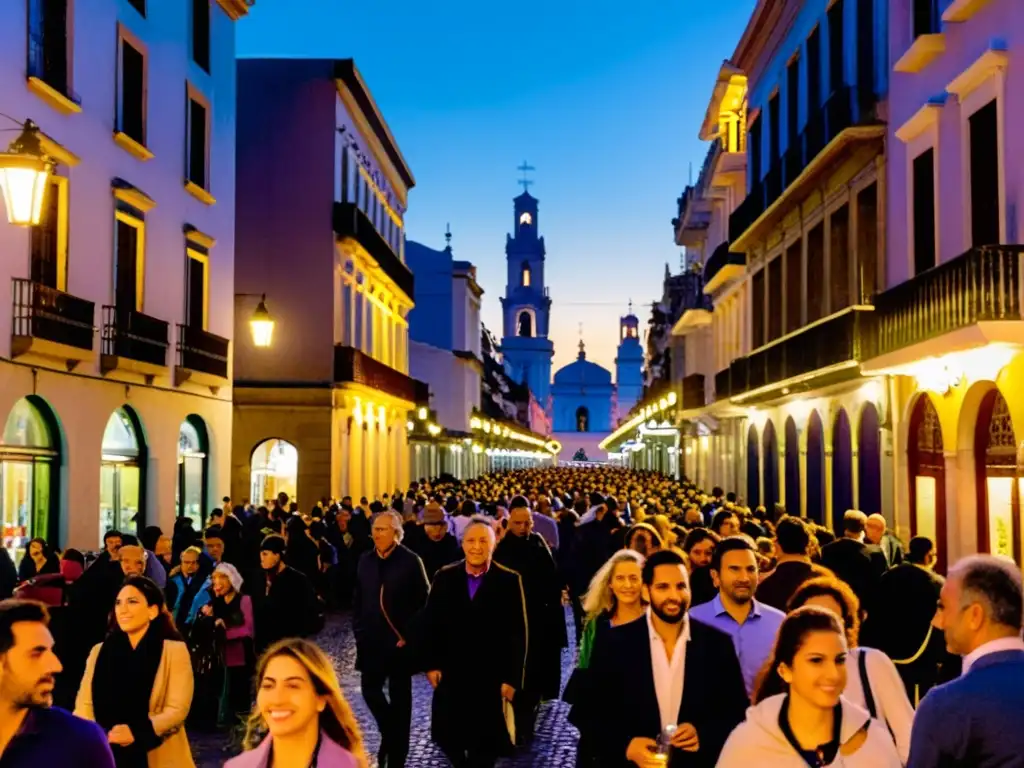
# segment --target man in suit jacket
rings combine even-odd
[[[756,595],[760,602],[783,611],[787,610],[788,601],[804,582],[813,578],[832,575],[824,568],[812,563],[809,556],[812,532],[807,523],[800,518],[786,515],[778,523],[776,528],[775,551],[778,566],[757,586]]]
[[[596,733],[600,742],[598,753],[602,768],[653,768],[666,765],[654,755],[657,739],[666,726],[676,726],[668,765],[672,768],[712,768],[730,732],[744,717],[749,702],[730,636],[714,628],[687,618],[690,599],[686,569],[681,556],[673,550],[661,550],[648,557],[643,570],[643,596],[650,606],[646,618],[611,629],[594,648],[590,669],[595,688]]]
[[[843,537],[822,548],[821,565],[831,570],[840,579],[848,584],[860,600],[861,606],[870,613],[870,603],[876,591],[879,579],[889,566],[882,550],[878,546],[864,544],[867,516],[859,510],[849,510],[844,514],[843,527]]]
[[[1024,753],[1024,730],[1020,726],[1020,716],[1024,709],[1024,641],[1021,637],[1024,621],[1024,591],[1019,568],[1011,562],[989,555],[977,555],[963,559],[951,570],[942,588],[937,616],[949,650],[963,656],[963,676],[932,689],[923,700],[915,716],[908,768],[994,768],[1021,764]]]

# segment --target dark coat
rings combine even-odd
[[[813,578],[833,575],[825,568],[815,564],[796,561],[790,561],[778,564],[773,572],[765,578],[763,582],[756,588],[756,597],[759,602],[786,612],[789,600],[792,596],[803,583]]]
[[[26,552],[21,561],[18,570],[18,581],[26,581],[40,575],[60,573],[60,566],[58,558],[52,554],[47,557],[42,569],[37,569],[35,562]]]
[[[408,652],[397,654],[399,641],[410,650],[416,643],[416,626],[426,602],[429,585],[422,561],[415,553],[398,543],[386,558],[381,558],[374,549],[363,554],[358,564],[353,606],[354,631],[357,649],[357,669],[387,671],[400,657],[407,658]]]
[[[302,573],[290,567],[286,566],[274,579],[268,591],[265,572],[257,572],[256,578],[262,580],[255,583],[250,594],[253,600],[255,632],[257,651],[261,652],[270,645],[286,637],[307,637],[316,631],[319,610],[312,585]]]
[[[432,579],[440,568],[462,559],[463,554],[458,542],[452,534],[447,534],[439,541],[434,541],[425,535],[419,535],[409,546],[421,557],[428,579]]]
[[[9,598],[18,582],[18,574],[7,548],[0,547],[0,600]]]
[[[848,584],[860,600],[861,607],[870,612],[870,604],[876,592],[881,575],[888,569],[888,563],[881,549],[873,545],[867,545],[852,538],[840,538],[822,548],[821,565],[829,569],[840,579]]]
[[[631,739],[638,737],[657,739],[662,729],[654,681],[648,620],[644,618],[609,630],[595,646],[589,674],[594,697],[595,731],[600,742],[600,765],[604,768],[627,768],[626,752]],[[689,620],[690,641],[686,651],[683,692],[677,723],[690,723],[696,728],[700,744],[697,752],[672,751],[669,765],[673,768],[713,768],[732,729],[743,720],[749,701],[731,638],[715,628]]]
[[[432,708],[432,737],[449,754],[467,750],[495,756],[505,752],[511,747],[502,709],[501,686],[506,683],[518,691],[523,690],[526,656],[526,610],[522,582],[520,575],[493,561],[472,601],[469,596],[465,560],[460,561],[439,570],[434,579],[426,606],[422,650],[426,670],[441,670],[441,681],[434,694]]]
[[[528,625],[528,645],[525,690],[543,700],[558,698],[561,686],[561,650],[568,644],[565,615],[561,600],[563,584],[548,546],[540,535],[532,533],[525,537],[507,534],[497,546],[494,552],[495,561],[520,574],[526,601]]]

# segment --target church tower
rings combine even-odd
[[[538,200],[527,192],[531,182],[525,178],[519,182],[524,186],[524,192],[514,199],[514,234],[509,234],[506,241],[507,281],[505,295],[501,299],[503,311],[503,335],[500,346],[510,375],[516,382],[525,382],[546,412],[550,413],[551,362],[553,357],[553,344],[548,338],[551,301],[544,283],[545,246],[543,237],[538,236]],[[525,164],[518,169],[524,172],[533,169]]]
[[[624,419],[632,407],[641,399],[643,391],[643,370],[644,354],[639,337],[639,321],[632,311],[632,302],[630,302],[628,314],[620,319],[620,339],[616,359],[617,411],[617,421]]]

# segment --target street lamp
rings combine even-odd
[[[42,148],[38,126],[29,119],[22,124],[21,133],[9,146],[6,152],[0,153],[0,185],[5,203],[8,221],[19,227],[37,226],[42,219],[43,204],[48,184],[48,179],[55,165]],[[5,115],[11,122],[19,122]]]
[[[259,297],[260,299],[249,321],[253,344],[256,348],[267,348],[271,346],[275,323],[266,305],[266,294],[238,293],[235,297]]]

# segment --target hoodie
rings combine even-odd
[[[748,768],[755,765],[759,768],[806,768],[807,764],[788,741],[779,726],[779,716],[786,694],[777,694],[748,709],[745,721],[735,728],[726,743],[716,768]],[[891,737],[885,726],[870,718],[868,712],[841,697],[842,714],[839,751],[834,761],[828,764],[832,768],[901,768],[901,763]],[[867,738],[853,754],[844,754],[844,747],[864,726],[869,723]]]

